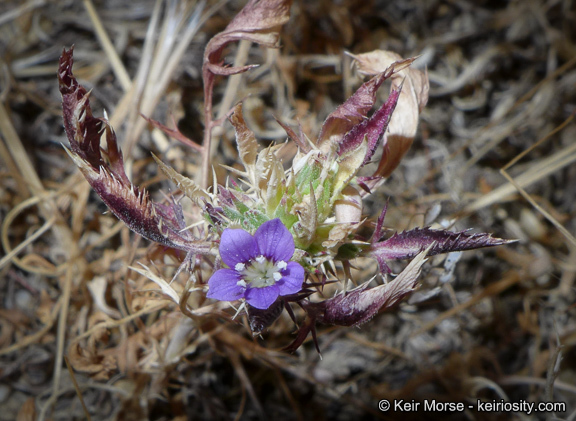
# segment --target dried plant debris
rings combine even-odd
[[[0,238],[4,252],[0,259],[0,419],[349,419],[353,417],[396,419],[569,419],[575,410],[573,379],[575,216],[573,185],[576,49],[569,10],[560,2],[446,4],[259,0],[219,2],[182,0],[71,2],[6,1],[0,7]],[[487,412],[467,408],[480,402],[565,402],[553,412]],[[381,411],[380,400],[467,406],[465,411]]]

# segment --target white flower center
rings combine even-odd
[[[264,256],[261,255],[246,263],[239,263],[235,266],[235,270],[241,274],[244,281],[253,288],[263,288],[273,285],[283,277],[280,271],[285,270],[287,266],[287,262],[281,261],[275,263]]]

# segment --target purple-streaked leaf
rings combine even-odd
[[[385,147],[377,169],[373,175],[387,178],[399,164],[412,143],[417,131],[419,116],[427,102],[429,86],[427,74],[415,69],[408,67],[415,58],[404,60],[397,54],[390,51],[376,50],[365,54],[351,55],[355,60],[360,73],[373,76],[392,66],[396,66],[397,70],[391,77],[391,91],[397,90],[400,86],[404,86],[398,98],[396,109],[389,122],[384,139]]]
[[[365,138],[368,144],[368,149],[362,165],[366,165],[370,160],[374,154],[387,127],[398,100],[401,89],[391,91],[386,102],[368,119],[355,126],[345,135],[340,144],[338,155],[344,155],[358,148]]]
[[[361,195],[363,198],[372,193],[372,191],[376,189],[384,180],[382,177],[374,176],[357,176],[355,181],[362,190]]]
[[[360,87],[356,92],[334,111],[329,115],[323,124],[317,142],[318,147],[326,153],[331,149],[331,145],[335,145],[342,146],[344,136],[357,125],[363,121],[374,104],[376,99],[376,92],[383,82],[397,73],[409,66],[415,59],[411,58],[393,63]],[[361,138],[357,145],[363,142]],[[397,98],[393,100],[395,105]],[[347,147],[346,150],[354,148]]]
[[[388,283],[368,289],[368,282],[353,290],[346,293],[342,293],[321,303],[324,308],[323,312],[317,316],[317,321],[321,323],[344,326],[358,326],[370,320],[382,309],[390,307],[415,290],[421,267],[426,260],[426,253],[422,252],[414,259],[410,263],[398,276]]]
[[[150,240],[172,248],[184,250],[190,253],[208,253],[211,247],[210,242],[195,241],[187,231],[183,230],[185,226],[180,205],[175,202],[168,205],[152,202],[144,190],[140,190],[130,182],[124,170],[122,154],[117,144],[116,136],[107,119],[94,117],[89,104],[89,94],[77,81],[72,72],[73,53],[72,49],[64,50],[59,62],[59,85],[63,100],[63,113],[65,129],[70,143],[71,151],[67,151],[92,187],[112,212],[132,230]],[[105,133],[107,149],[100,148],[100,138]]]
[[[381,212],[380,216],[378,218],[376,226],[374,230],[373,235],[371,240],[372,242],[376,242],[382,238],[382,233],[383,223],[387,212],[389,200],[387,200],[385,205]]]
[[[427,227],[425,228],[417,228],[399,233],[395,233],[392,237],[387,240],[373,243],[367,255],[376,259],[380,266],[381,271],[385,272],[389,272],[389,268],[386,264],[386,260],[397,260],[408,259],[429,248],[429,255],[474,249],[479,248],[497,246],[514,242],[514,240],[508,240],[492,237],[491,234],[483,233],[471,234],[466,231],[454,232],[443,230],[435,230]]]
[[[320,302],[299,301],[307,316],[305,321],[297,331],[295,340],[283,350],[293,352],[299,348],[309,334],[312,333],[316,348],[320,354],[315,332],[315,324],[319,323],[343,326],[358,326],[372,319],[380,310],[390,308],[416,289],[417,285],[417,279],[420,274],[422,265],[426,260],[426,252],[422,252],[395,278],[388,283],[368,289],[369,281],[351,291],[341,293],[330,299]]]
[[[376,97],[376,93],[378,89],[387,77],[385,73],[381,73],[360,86],[356,92],[328,116],[324,122],[317,140],[317,145],[326,152],[330,149],[330,144],[340,144],[340,139],[355,126],[363,121],[374,104]]]
[[[282,350],[291,353],[295,352],[305,341],[309,333],[312,333],[314,344],[319,355],[320,351],[317,340],[315,327],[316,325],[316,320],[311,317],[307,317],[302,325],[297,330],[295,339],[287,346]]]

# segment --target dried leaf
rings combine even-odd
[[[302,127],[299,123],[298,134],[289,126],[278,119],[275,119],[278,123],[286,132],[289,138],[297,144],[301,151],[305,154],[311,151],[313,146],[311,142],[307,139],[302,129]]]
[[[116,310],[112,308],[107,304],[105,296],[106,296],[107,284],[106,278],[102,276],[96,276],[90,281],[86,284],[91,294],[95,304],[96,308],[111,317],[117,319],[121,318],[121,314]]]
[[[293,352],[301,346],[308,334],[312,333],[313,338],[316,348],[320,353],[315,332],[315,326],[317,322],[343,326],[358,326],[370,320],[382,309],[391,307],[416,289],[417,281],[428,250],[421,253],[393,280],[385,284],[368,289],[369,281],[352,291],[342,293],[330,299],[320,302],[301,301],[300,304],[306,312],[307,316],[305,322],[300,326],[292,343],[283,350]]]
[[[73,55],[71,50],[64,50],[59,62],[59,83],[63,101],[63,112],[65,129],[70,142],[71,150],[66,149],[87,180],[111,211],[131,229],[146,238],[166,246],[183,250],[193,253],[209,253],[211,243],[194,240],[187,231],[182,231],[185,227],[180,206],[176,203],[166,205],[152,202],[145,191],[141,191],[130,182],[124,170],[122,154],[117,144],[116,137],[106,118],[94,118],[89,103],[89,94],[77,81],[72,73]],[[107,150],[100,147],[100,138],[105,131]]]
[[[250,0],[246,6],[241,10],[222,32],[213,37],[206,47],[204,55],[203,74],[205,85],[211,85],[214,75],[222,75],[227,76],[244,72],[250,69],[253,65],[238,67],[225,67],[222,62],[222,53],[227,44],[241,40],[246,40],[269,47],[276,47],[279,37],[279,29],[289,20],[289,12],[292,0]]]
[[[351,234],[355,233],[358,228],[358,223],[339,223],[329,230],[328,239],[322,242],[322,246],[328,249],[333,248],[345,242]]]
[[[392,237],[384,241],[373,243],[368,255],[376,259],[380,266],[381,271],[386,272],[390,271],[386,264],[386,260],[398,260],[412,258],[424,250],[429,249],[429,255],[433,255],[455,251],[469,250],[479,248],[497,246],[514,242],[514,240],[507,240],[493,237],[488,233],[469,234],[465,231],[458,232],[454,232],[443,230],[436,230],[429,228],[417,228],[399,233],[395,233]]]
[[[254,132],[248,128],[243,117],[242,110],[242,105],[240,102],[234,109],[233,113],[229,118],[235,129],[236,135],[236,140],[238,148],[239,156],[248,174],[253,176],[255,169],[255,165],[258,154],[258,144]]]
[[[146,265],[140,264],[143,268],[133,267],[129,267],[129,269],[133,270],[149,279],[159,286],[161,290],[162,294],[171,299],[175,303],[179,304],[180,300],[180,296],[171,286],[171,285],[159,276],[152,272]]]
[[[147,117],[141,114],[142,118],[143,118],[154,127],[155,127],[161,130],[166,134],[171,137],[192,148],[198,152],[202,152],[202,147],[197,143],[182,133],[177,127],[171,128],[157,121]]]
[[[77,343],[71,345],[68,349],[68,358],[71,365],[75,370],[89,375],[96,380],[107,380],[118,371],[118,366],[116,357],[110,356],[103,357],[96,349],[92,350],[87,348],[83,348]]]
[[[33,421],[37,419],[35,400],[32,396],[23,403],[20,409],[17,414],[16,421]]]

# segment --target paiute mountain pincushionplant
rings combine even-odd
[[[328,116],[314,140],[282,123],[289,140],[297,144],[298,152],[286,170],[278,154],[282,143],[262,148],[242,117],[242,104],[237,105],[227,115],[235,130],[239,159],[245,170],[226,167],[241,183],[233,181],[208,189],[209,158],[202,161],[202,185],[196,183],[155,158],[160,168],[199,209],[201,220],[187,221],[179,201],[153,202],[145,191],[132,184],[125,173],[122,155],[114,132],[107,119],[93,117],[88,94],[72,74],[73,55],[70,48],[62,53],[58,74],[63,103],[64,124],[70,144],[69,154],[92,187],[112,212],[135,232],[152,241],[184,252],[181,270],[190,270],[195,279],[208,279],[193,286],[209,299],[241,302],[239,311],[246,310],[253,333],[258,334],[271,325],[286,308],[293,317],[292,305],[299,305],[307,316],[288,350],[295,351],[310,332],[315,336],[315,324],[320,323],[347,326],[357,326],[368,321],[382,309],[392,306],[416,288],[421,267],[428,255],[500,245],[510,242],[487,234],[418,228],[384,237],[383,226],[386,209],[382,211],[375,225],[363,217],[363,199],[379,186],[400,162],[415,136],[418,115],[427,100],[428,83],[426,75],[409,67],[415,59],[405,60],[389,52],[377,51],[354,57],[362,71],[373,76]],[[226,44],[244,39],[269,47],[277,46],[280,26],[288,20],[290,0],[263,0],[249,2],[224,31],[209,41],[204,57],[203,74],[205,98],[205,143],[197,146],[204,158],[209,157],[211,130],[222,121],[212,120],[212,93],[216,75],[227,76],[247,71],[254,66],[224,67],[221,57]],[[341,281],[346,285],[348,279],[337,279],[336,266],[343,267],[347,274],[353,260],[362,257],[375,259],[383,276],[391,272],[387,262],[393,260],[414,259],[401,273],[389,282],[372,288],[367,281],[356,288],[326,299],[317,294],[326,284]],[[379,87],[390,78],[393,82],[389,98],[370,116]],[[383,150],[376,171],[370,176],[359,176],[358,171],[370,162],[379,148]],[[182,306],[179,298],[166,281],[151,277],[167,295]],[[371,238],[364,238],[358,233],[367,226],[372,232]],[[101,135],[105,134],[106,148],[100,145]],[[198,309],[189,308],[191,315]]]

